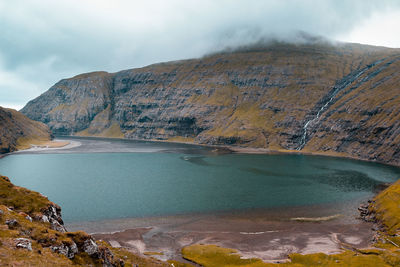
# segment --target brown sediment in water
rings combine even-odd
[[[370,224],[356,219],[350,215],[331,218],[327,221],[322,220],[310,221],[292,221],[290,215],[292,211],[288,210],[280,215],[278,210],[265,212],[261,211],[232,213],[187,215],[134,219],[126,219],[95,222],[84,224],[71,224],[67,227],[83,229],[94,234],[95,238],[107,241],[113,246],[130,248],[133,252],[142,254],[149,252],[159,252],[160,254],[151,256],[163,260],[171,259],[182,260],[181,248],[195,244],[213,244],[238,250],[240,255],[245,258],[258,258],[267,262],[285,261],[288,254],[295,253],[307,254],[320,252],[328,254],[339,253],[344,243],[356,248],[366,248],[370,244],[373,234]],[[301,215],[303,207],[298,213],[294,212],[293,216]],[[306,218],[319,218],[311,217],[309,212]]]

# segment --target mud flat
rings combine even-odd
[[[355,208],[347,214],[341,214],[327,215],[334,211],[333,207],[313,206],[315,207],[303,207],[269,210],[257,210],[245,212],[210,214],[199,214],[159,217],[123,219],[94,222],[68,224],[67,229],[72,230],[82,229],[93,234],[95,238],[105,240],[115,247],[124,247],[140,254],[150,254],[154,257],[163,260],[175,259],[182,260],[181,249],[186,246],[197,244],[210,244],[237,249],[243,258],[259,258],[266,262],[281,262],[287,260],[287,255],[293,253],[307,254],[320,252],[328,254],[339,253],[344,244],[357,248],[365,248],[369,246],[373,236],[372,225],[356,218],[358,216]],[[324,214],[328,216],[317,216]],[[301,218],[305,220],[296,220]]]

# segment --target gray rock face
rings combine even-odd
[[[83,251],[87,253],[87,254],[91,256],[99,253],[99,249],[96,243],[92,239],[88,239],[84,242],[83,247]]]
[[[63,221],[61,215],[61,209],[59,206],[55,205],[50,205],[44,212],[43,210],[43,215],[41,220],[45,222],[49,222],[51,224],[51,228],[54,230],[56,230],[62,232],[66,232]]]
[[[10,220],[6,220],[5,224],[9,226],[7,227],[10,229],[14,229],[16,228],[20,225],[16,219],[8,219]]]
[[[50,249],[54,252],[64,255],[69,258],[71,259],[75,257],[75,256],[78,252],[78,248],[75,242],[72,242],[72,244],[62,244],[58,246],[50,246]]]
[[[41,106],[41,109],[31,109],[29,112],[30,118],[47,123],[55,134],[70,134],[87,128],[91,120],[99,113],[104,110],[110,101],[109,96],[109,89],[111,81],[109,73],[99,72],[89,76],[85,75],[78,76],[72,79],[62,80],[37,99],[31,101],[31,106]],[[43,100],[47,105],[42,106]],[[69,109],[67,113],[65,109]]]
[[[30,251],[32,251],[31,241],[29,239],[23,238],[19,238],[15,239],[15,245],[17,248],[26,249]]]
[[[30,118],[46,123],[55,134],[63,134],[166,140],[172,138],[206,144],[231,145],[266,148],[275,150],[300,148],[308,152],[342,153],[350,156],[400,165],[400,151],[396,137],[400,131],[398,103],[395,99],[398,94],[396,75],[400,70],[400,50],[348,44],[340,46],[278,44],[262,48],[217,54],[199,59],[158,64],[139,69],[126,70],[115,73],[98,72],[79,75],[70,79],[61,80],[42,95],[28,103],[21,111]],[[321,115],[306,129],[308,134],[304,137],[304,125],[314,118],[323,105],[329,102]],[[332,94],[335,86],[344,81],[349,81],[340,87],[340,92]],[[365,140],[368,134],[372,137]],[[328,100],[333,95],[334,99]]]

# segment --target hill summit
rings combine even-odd
[[[21,111],[30,118],[46,123],[55,134],[112,137],[138,139],[185,141],[203,144],[227,145],[278,150],[290,150],[352,157],[400,165],[400,50],[355,44],[344,44],[332,45],[328,43],[300,44],[272,43],[264,46],[249,47],[228,52],[219,53],[196,59],[156,64],[141,68],[126,70],[115,73],[99,72],[87,73],[59,81],[46,92],[26,105]]]

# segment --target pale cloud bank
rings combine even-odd
[[[400,1],[381,1],[356,0],[352,1],[326,0],[274,0],[270,1],[260,0],[176,0],[120,1],[92,0],[81,1],[75,0],[48,0],[14,1],[0,0],[0,105],[20,108],[28,101],[46,90],[58,80],[84,72],[103,70],[111,72],[165,61],[197,57],[227,48],[249,44],[263,38],[274,38],[291,41],[296,32],[301,31],[337,40],[400,47]]]

